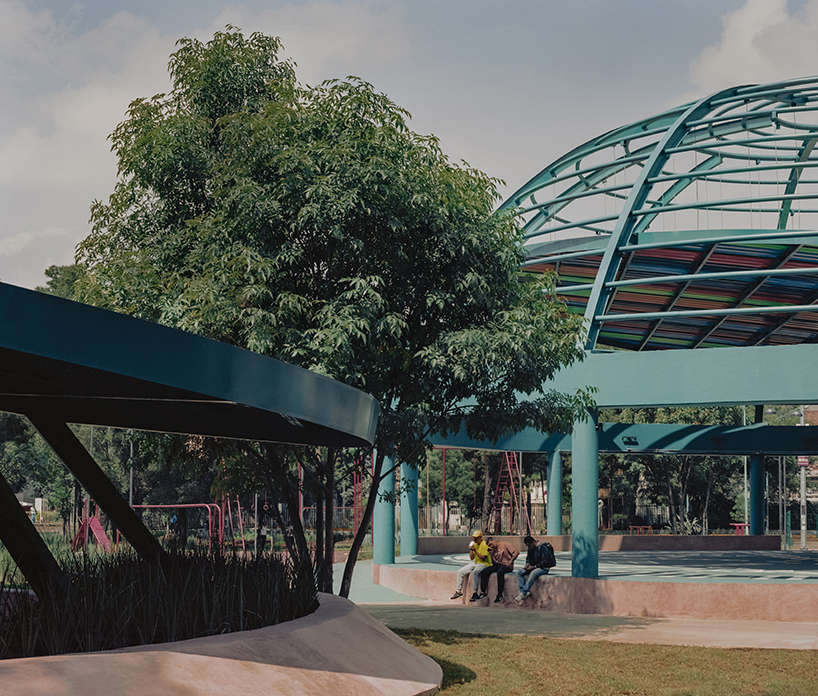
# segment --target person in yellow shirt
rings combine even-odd
[[[472,534],[472,540],[469,545],[469,554],[470,562],[459,569],[457,573],[457,583],[456,590],[450,599],[457,599],[462,597],[462,587],[465,577],[470,574],[472,575],[474,593],[470,601],[476,601],[478,594],[480,572],[492,564],[491,557],[488,546],[483,539],[482,532],[478,530]]]

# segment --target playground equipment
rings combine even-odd
[[[503,527],[504,517],[508,516],[508,530],[513,533],[516,525],[520,534],[531,533],[532,528],[531,517],[525,490],[522,483],[521,454],[513,451],[502,451],[502,464],[493,482],[494,495],[489,515],[488,529],[495,534],[500,534]],[[441,501],[444,518],[441,530],[443,536],[447,536],[449,524],[449,506],[447,502],[446,459],[447,447],[436,447],[441,453]],[[473,509],[478,511],[477,476],[476,458],[472,463],[473,493]],[[427,509],[429,508],[428,495],[429,487],[427,466]]]
[[[87,547],[89,539],[89,535],[93,537],[102,550],[109,551],[113,549],[113,545],[111,541],[108,537],[98,517],[88,515],[86,505],[86,515],[82,521],[78,530],[71,542],[70,547],[72,551],[77,552]]]
[[[491,527],[495,534],[500,534],[502,526],[502,516],[506,493],[509,493],[510,515],[510,530],[513,534],[515,526],[515,518],[519,523],[519,532],[531,534],[531,524],[529,511],[523,494],[521,464],[515,452],[503,452],[503,460],[498,474],[492,508]]]

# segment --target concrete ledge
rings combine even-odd
[[[599,551],[670,551],[781,550],[781,537],[777,535],[738,536],[734,535],[688,536],[679,536],[660,534],[650,535],[599,535]],[[463,536],[438,536],[434,537],[418,537],[417,555],[442,555],[467,552],[470,538]],[[558,536],[534,535],[540,541],[549,541],[556,551],[571,551],[571,536],[567,535]],[[521,536],[507,536],[495,535],[496,539],[507,541],[514,547],[521,551],[526,550]]]
[[[443,677],[440,666],[401,639],[348,600],[321,593],[319,609],[308,617],[258,630],[116,651],[0,661],[0,682],[4,696],[164,696],[171,694],[198,696],[235,693],[244,696],[313,694],[418,696],[437,693]]]
[[[644,582],[544,576],[538,579],[532,588],[531,596],[519,605],[512,600],[518,593],[516,578],[506,576],[504,604],[525,609],[562,613],[641,617],[681,617],[685,618],[818,623],[818,584],[709,583]],[[456,582],[456,570],[427,570],[391,565],[373,566],[373,575],[381,585],[401,593],[420,598],[444,601],[450,597]],[[477,606],[488,606],[496,594],[496,575],[491,575],[488,598],[477,602]],[[460,602],[465,603],[470,590],[469,590]]]

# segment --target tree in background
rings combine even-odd
[[[472,526],[479,517],[479,510],[482,505],[483,491],[483,476],[482,453],[470,450],[446,449],[445,491],[448,508],[454,505],[464,516],[468,517]],[[420,470],[419,489],[419,497],[422,505],[428,499],[430,505],[440,505],[443,495],[443,451],[439,449],[428,451],[425,466]]]
[[[641,495],[659,504],[667,504],[670,509],[671,524],[674,534],[707,531],[714,500],[720,500],[719,519],[723,524],[729,522],[729,509],[728,496],[734,488],[735,477],[740,468],[737,457],[651,454],[646,453],[605,459],[600,472],[601,479],[619,487],[620,492],[628,491],[634,501]],[[703,408],[674,408],[605,410],[601,418],[607,422],[709,425],[736,425],[742,422],[741,407],[707,407]],[[618,477],[610,475],[615,460]]]
[[[557,369],[582,357],[576,341],[581,322],[548,294],[552,278],[520,276],[522,239],[516,218],[510,213],[493,214],[498,182],[469,167],[450,163],[433,136],[419,136],[407,127],[408,113],[355,77],[306,89],[297,84],[292,62],[278,60],[279,39],[258,34],[246,37],[230,26],[207,43],[183,38],[169,61],[173,92],[135,101],[110,138],[119,162],[119,179],[108,202],[94,202],[91,211],[92,233],[79,245],[77,258],[88,270],[81,287],[88,301],[229,342],[319,372],[371,393],[381,404],[370,497],[345,570],[341,593],[348,594],[352,570],[375,504],[377,485],[391,470],[384,467],[384,456],[415,465],[423,463],[429,435],[466,428],[470,435],[489,438],[529,424],[544,430],[565,430],[588,402],[587,394],[536,393]],[[299,459],[324,499],[325,520],[331,520],[338,453],[329,448],[319,457],[259,444],[254,465],[293,490],[292,463]],[[331,565],[322,570],[322,589],[331,589]],[[331,559],[331,533],[327,534],[325,559]]]
[[[82,266],[77,264],[69,265],[51,265],[44,271],[44,275],[49,279],[44,286],[38,286],[34,289],[38,291],[64,298],[73,300],[77,299],[77,283],[84,274],[84,270]]]

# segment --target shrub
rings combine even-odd
[[[315,579],[310,565],[297,566],[274,555],[247,558],[234,555],[223,556],[203,551],[170,552],[167,563],[149,564],[130,553],[91,556],[71,555],[63,557],[61,564],[71,581],[68,593],[55,590],[40,601],[3,583],[0,601],[7,615],[0,625],[0,657],[5,658],[105,650],[145,644],[168,642],[262,627],[302,617],[318,607]],[[12,575],[8,568],[3,575],[4,580]]]

